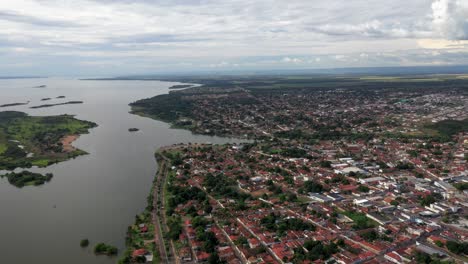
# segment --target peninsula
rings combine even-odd
[[[70,144],[81,134],[88,133],[89,129],[96,127],[95,123],[79,120],[70,115],[48,116],[39,117],[33,116],[28,116],[26,113],[11,111],[0,112],[0,170],[12,170],[16,168],[28,168],[32,166],[45,167],[51,164],[63,161],[87,153],[83,151],[75,148]]]
[[[179,85],[175,85],[168,88],[171,89],[175,89],[173,90],[179,89],[183,89],[188,88],[193,86],[195,85],[187,84],[183,84]]]

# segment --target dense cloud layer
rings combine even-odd
[[[433,16],[433,21],[434,29],[442,36],[449,39],[458,40],[468,40],[468,0],[437,0],[432,4]]]
[[[118,73],[221,68],[225,69],[290,68],[319,68],[328,67],[454,64],[467,55],[467,43],[459,40],[468,40],[468,0],[394,0],[384,2],[380,0],[336,0],[322,1],[300,0],[163,0],[159,1],[141,0],[3,0],[0,4],[0,71],[15,73],[35,73],[38,69],[51,73]]]

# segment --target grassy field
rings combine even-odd
[[[86,121],[79,120],[70,115],[38,117],[29,116],[20,112],[6,111],[8,112],[0,112],[0,169],[14,169],[20,167],[26,168],[33,166],[45,167],[51,164],[69,159],[69,158],[84,154],[82,150],[64,151],[61,141],[64,136],[71,135],[78,135],[88,133],[88,130],[96,126],[96,124]]]
[[[30,163],[34,166],[43,167],[45,167],[49,165],[49,160],[47,159],[38,159],[33,161]]]
[[[2,154],[7,150],[8,146],[4,143],[0,143],[0,156]]]

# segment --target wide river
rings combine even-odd
[[[32,263],[51,264],[115,263],[118,259],[104,256],[94,256],[91,246],[99,242],[111,243],[123,251],[126,227],[133,222],[135,215],[141,212],[146,205],[146,201],[157,166],[154,157],[155,150],[160,147],[177,143],[200,142],[222,143],[239,142],[233,139],[196,135],[184,130],[172,129],[165,123],[129,114],[129,102],[169,92],[168,88],[176,83],[152,81],[83,81],[72,79],[49,79],[0,80],[0,104],[30,101],[29,105],[1,108],[0,111],[11,110],[22,111],[32,115],[47,115],[72,114],[81,119],[96,122],[98,126],[74,142],[74,146],[91,153],[87,155],[42,169],[32,169],[39,172],[51,172],[55,175],[50,183],[39,187],[27,187],[20,189],[9,184],[6,179],[0,180],[0,263],[15,264],[28,264]],[[32,109],[28,107],[48,103],[55,103],[69,100],[82,100],[85,104],[75,105],[65,105],[39,109]],[[88,249],[81,249],[79,243],[82,238],[88,238],[92,244]],[[66,99],[53,99],[42,103],[41,98],[55,98],[66,95]],[[132,126],[142,130],[135,133],[127,132]],[[47,85],[47,88],[32,88],[40,85]]]

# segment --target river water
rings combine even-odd
[[[129,114],[129,103],[139,99],[166,93],[174,83],[154,81],[83,81],[72,79],[49,79],[38,79],[0,80],[0,104],[31,101],[29,105],[1,108],[0,111],[13,110],[26,112],[31,115],[47,115],[72,114],[81,119],[97,123],[98,127],[91,130],[90,134],[82,135],[73,145],[90,153],[86,155],[42,169],[32,169],[39,172],[51,172],[55,175],[50,183],[37,187],[27,187],[19,189],[9,184],[6,179],[0,180],[0,263],[14,264],[39,263],[49,264],[60,263],[72,264],[95,263],[116,263],[117,257],[95,256],[92,251],[94,243],[103,242],[114,245],[123,251],[126,228],[133,222],[135,215],[141,212],[146,205],[146,201],[157,166],[154,157],[155,150],[160,147],[177,143],[199,142],[224,143],[240,142],[235,139],[195,135],[186,130],[172,129],[165,123]],[[48,103],[57,103],[71,100],[82,100],[85,104],[56,106],[50,108],[32,109],[28,107]],[[88,238],[92,245],[86,249],[81,249],[79,243],[82,238]],[[66,98],[40,102],[41,98],[54,98],[58,96],[66,96]],[[140,128],[139,132],[133,133],[127,132],[130,127]],[[47,85],[47,88],[32,88],[40,85]]]

